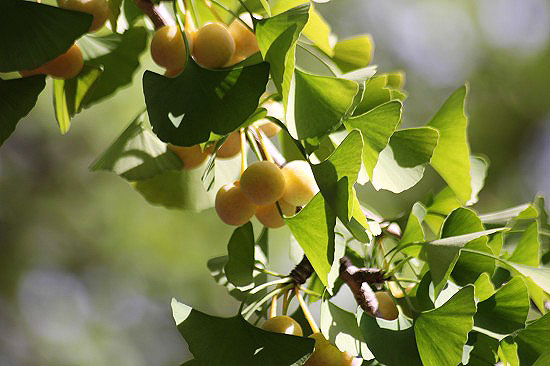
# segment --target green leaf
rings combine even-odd
[[[148,35],[145,27],[135,27],[129,29],[122,34],[111,34],[104,36],[88,35],[79,40],[80,45],[88,64],[101,68],[103,71],[94,84],[93,89],[87,94],[82,102],[83,107],[87,108],[96,103],[111,95],[121,88],[128,85],[132,82],[134,74],[138,69],[140,65],[139,60],[140,55],[146,50]]]
[[[324,136],[339,126],[344,116],[352,104],[353,100],[359,89],[358,84],[353,81],[340,78],[315,75],[296,69],[288,101],[287,125],[291,134],[297,139],[301,139]]]
[[[437,130],[427,127],[398,130],[392,136],[388,145],[380,153],[379,158],[373,171],[372,184],[376,190],[385,189],[395,193],[399,193],[414,186],[422,178],[426,164],[430,161],[432,153],[437,144],[438,138]]]
[[[316,46],[322,51],[329,56],[333,56],[333,51],[330,42],[331,29],[330,26],[319,12],[314,7],[314,3],[310,3],[311,8],[308,21],[301,33],[310,40]],[[272,10],[274,15],[279,14],[292,8],[309,2],[309,0],[286,0],[284,1],[280,1],[276,3]]]
[[[461,206],[454,193],[449,187],[446,187],[433,198],[433,202],[428,207],[428,213],[425,218],[426,223],[433,233],[439,236],[439,232],[443,224],[445,217],[451,213],[452,211]]]
[[[533,365],[541,355],[548,352],[550,348],[550,337],[547,336],[550,334],[550,313],[548,313],[527,326],[525,329],[520,331],[514,339],[518,346],[518,354],[520,362],[520,365]]]
[[[481,273],[486,273],[492,276],[496,268],[495,260],[489,257],[481,257],[475,254],[463,252],[460,256],[452,271],[451,275],[457,284],[462,285],[473,283],[477,280]],[[447,218],[443,226],[441,236],[442,238],[483,231],[484,227],[474,211],[467,208],[456,208]],[[487,244],[488,240],[486,236],[470,242],[465,245],[466,248],[488,253],[494,254]]]
[[[496,229],[486,230],[478,232],[444,238],[424,243],[422,249],[421,255],[425,258],[429,265],[434,287],[434,298],[438,298],[437,297],[447,282],[447,280],[459,257],[460,251],[465,245],[473,240],[501,231],[506,230],[506,228],[498,228]]]
[[[471,182],[471,190],[472,188],[471,196],[466,205],[470,206],[478,202],[478,195],[481,190],[484,186],[488,168],[490,163],[484,158],[477,156],[470,156]]]
[[[144,120],[145,115],[142,113],[133,120],[130,124],[105,152],[91,165],[90,170],[95,171],[103,170],[112,172],[120,176],[129,181],[135,181],[149,179],[166,171],[175,170],[180,170],[182,167],[182,161],[171,151],[153,134],[147,126]]]
[[[373,358],[364,340],[357,322],[355,314],[346,311],[328,301],[323,301],[321,305],[321,315],[320,328],[325,338],[338,347],[342,352],[346,352],[355,357],[359,356],[366,359]]]
[[[74,78],[67,80],[56,79],[53,81],[54,85],[54,89],[53,100],[55,116],[62,134],[66,134],[70,127],[71,118],[82,110],[82,101],[93,88],[95,83],[102,73],[102,70],[86,63],[79,75]]]
[[[352,115],[360,115],[365,113],[372,109],[393,99],[392,96],[392,89],[387,87],[388,83],[388,74],[381,74],[371,78],[366,82],[364,94],[362,99],[355,109]]]
[[[442,176],[461,202],[466,202],[470,200],[472,194],[470,164],[470,154],[467,136],[467,130],[468,120],[465,114],[465,103],[467,92],[467,86],[465,85],[452,94],[433,118],[428,125],[435,128],[439,131],[440,135],[439,141],[433,155],[431,163],[438,173]]]
[[[455,366],[459,364],[462,358],[463,348],[467,341],[468,335],[474,324],[473,317],[476,311],[476,306],[474,298],[474,286],[466,286],[460,290],[448,300],[445,304],[438,308],[423,313],[415,320],[414,329],[418,350],[424,366]],[[433,340],[437,333],[437,341]]]
[[[528,291],[524,282],[521,278],[516,277],[501,287],[491,296],[478,304],[478,309],[474,318],[475,326],[485,329],[498,334],[510,334],[519,329],[524,329],[530,306]]]
[[[228,261],[224,269],[228,280],[236,286],[247,286],[253,283],[254,280],[253,275],[254,264],[255,260],[254,255],[254,249],[255,245],[252,224],[249,222],[244,225],[234,230],[228,244]]]
[[[19,120],[28,114],[34,107],[39,95],[45,87],[45,76],[34,76],[26,78],[7,80],[0,79],[0,110],[2,111],[0,114],[0,147],[4,142],[13,132]]]
[[[256,25],[256,36],[260,51],[265,61],[269,62],[272,79],[279,93],[283,99],[283,104],[286,110],[288,105],[290,86],[294,75],[296,44],[299,36],[306,24],[309,18],[310,5],[308,3],[291,9],[276,16],[260,20]]]
[[[334,54],[332,58],[342,72],[347,73],[357,69],[365,68],[369,65],[373,57],[374,43],[370,35],[367,34],[354,37],[349,39],[339,40],[334,47]]]
[[[268,65],[264,63],[231,69],[215,70],[203,69],[190,58],[187,62],[184,71],[176,78],[168,78],[146,70],[143,79],[144,95],[153,130],[162,141],[168,142],[181,146],[190,146],[207,141],[211,133],[222,135],[230,133],[247,120],[250,115],[256,111],[259,99],[265,88],[268,76]]]
[[[39,3],[17,0],[1,0],[0,5],[0,55],[0,72],[31,70],[37,68],[67,51],[80,36],[88,32],[93,18],[90,14],[63,9]]]
[[[497,352],[499,344],[498,340],[481,333],[473,331],[468,334],[468,340],[467,345],[474,347],[469,354],[469,360],[467,364],[469,366],[493,366],[498,362]]]
[[[111,28],[116,31],[117,27],[117,23],[118,17],[119,17],[121,12],[121,8],[123,0],[108,0],[109,10],[109,21],[111,25]]]
[[[491,281],[491,277],[486,273],[482,273],[479,277],[474,283],[475,291],[475,295],[476,299],[480,302],[485,300],[491,297],[495,293],[495,289],[493,284]]]
[[[330,290],[333,286],[329,281],[329,273],[334,262],[340,260],[335,255],[335,238],[334,229],[336,222],[336,215],[334,211],[324,199],[320,191],[313,198],[301,211],[294,216],[289,218],[285,218],[285,222],[305,253],[322,283]]]
[[[508,337],[504,339],[499,343],[498,353],[500,360],[503,362],[504,366],[519,366],[519,360],[517,352],[517,344],[510,338],[512,337]]]
[[[507,261],[504,261],[507,265],[520,274],[526,277],[531,279],[534,283],[545,291],[545,292],[550,294],[550,268],[546,267],[539,268],[535,267],[527,266]]]
[[[363,148],[363,163],[369,176],[372,177],[380,152],[385,148],[401,119],[402,105],[399,101],[393,101],[381,105],[361,115],[350,118],[344,122],[347,129],[359,129],[362,133],[364,145]]]
[[[375,318],[359,309],[357,317],[361,332],[365,341],[376,360],[385,365],[392,366],[406,365],[409,366],[421,366],[422,364],[416,343],[414,328],[409,322],[401,317],[394,321],[389,321],[379,318]]]
[[[517,206],[507,209],[489,213],[483,214],[479,216],[483,223],[490,224],[506,224],[510,220],[515,218],[518,219],[531,219],[536,218],[538,215],[537,209],[531,204],[527,203],[522,205]]]
[[[513,253],[508,259],[510,261],[516,263],[535,267],[539,265],[540,261],[540,247],[538,227],[538,222],[532,222],[523,234]]]
[[[417,202],[413,206],[406,225],[405,230],[400,240],[400,245],[417,242],[423,242],[425,239],[425,235],[424,230],[422,226],[423,221],[427,211],[425,207],[421,203]],[[411,246],[403,249],[403,253],[417,257],[420,253],[420,247],[416,246]]]
[[[207,315],[188,306],[178,302],[174,299],[172,303],[173,315],[179,331],[187,342],[189,349],[197,361],[209,365],[226,365],[230,366],[245,365],[261,365],[274,366],[291,365],[306,358],[313,350],[314,344],[313,339],[271,332],[263,330],[250,324],[239,315],[231,318],[224,318]]]
[[[537,359],[533,365],[534,366],[546,366],[550,364],[550,352],[546,352],[541,355]]]

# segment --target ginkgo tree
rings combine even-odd
[[[143,107],[136,106],[135,119],[90,167],[91,171],[109,171],[122,177],[151,204],[194,211],[216,208],[220,225],[236,226],[227,244],[227,255],[213,258],[206,265],[214,279],[242,304],[236,315],[228,319],[206,314],[174,299],[172,305],[175,322],[194,357],[184,365],[421,365],[438,366],[475,365],[547,365],[550,360],[550,242],[550,228],[543,198],[499,212],[479,213],[472,209],[484,184],[489,161],[471,153],[467,138],[467,84],[457,88],[422,127],[402,128],[403,103],[407,97],[404,73],[371,65],[374,43],[368,34],[339,40],[317,9],[323,3],[304,0],[172,0],[161,3],[145,0],[79,0],[41,1],[3,0],[0,4],[0,143],[5,141],[34,106],[48,79],[52,77],[54,113],[61,133],[68,133],[73,116],[115,95],[119,89],[130,84],[135,73],[143,73]],[[400,217],[383,218],[356,191],[356,185],[371,184],[376,189],[399,193],[416,185],[430,165],[448,186],[416,203]],[[290,230],[295,268],[289,274],[278,274],[269,265],[270,230],[285,226]],[[357,305],[354,313],[338,307],[332,299],[347,286]],[[141,70],[139,59],[147,51],[165,73]],[[309,309],[312,303],[321,304],[319,319]]]

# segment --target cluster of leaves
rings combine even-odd
[[[214,3],[228,20],[244,10],[260,14],[254,25],[260,52],[233,67],[219,70],[203,69],[189,57],[183,73],[172,79],[147,70],[142,77],[145,107],[90,169],[116,172],[154,205],[199,211],[212,207],[216,189],[238,177],[240,160],[211,160],[194,170],[181,170],[182,163],[166,144],[189,146],[223,141],[227,135],[267,115],[262,103],[272,97],[281,100],[286,112],[284,121],[266,116],[281,125],[280,146],[285,159],[305,159],[311,164],[320,192],[295,215],[285,218],[297,251],[308,258],[316,272],[304,288],[310,301],[321,301],[321,332],[342,350],[363,359],[365,365],[492,365],[499,361],[512,365],[546,365],[548,358],[550,323],[547,306],[550,291],[549,242],[550,229],[543,199],[504,211],[480,215],[470,208],[482,188],[489,162],[470,153],[467,137],[468,120],[465,110],[468,86],[458,88],[423,127],[401,128],[405,79],[402,72],[379,73],[370,63],[374,46],[368,34],[333,42],[330,26],[308,0],[248,1],[221,0]],[[150,33],[132,0],[111,1],[111,32],[84,35],[89,26],[90,16],[46,5],[18,0],[4,0],[0,6],[0,72],[31,69],[64,52],[76,40],[87,59],[83,72],[71,81],[53,80],[55,114],[62,133],[67,133],[72,116],[106,98],[131,82]],[[265,304],[291,283],[288,277],[270,281],[267,229],[256,239],[250,223],[236,229],[228,243],[228,255],[212,259],[207,265],[216,281],[244,305],[238,315],[227,319],[206,315],[174,300],[172,304],[177,325],[195,358],[188,365],[245,364],[302,365],[313,349],[313,340],[263,331],[246,321],[252,316],[259,321],[265,316]],[[346,254],[356,265],[382,268],[392,276],[393,295],[400,308],[400,318],[391,322],[361,312],[351,313],[330,302],[343,285],[339,277],[339,259]],[[370,183],[376,188],[399,193],[419,183],[428,164],[439,173],[448,186],[423,202],[417,202],[406,215],[391,222],[367,213],[353,186]],[[12,133],[18,121],[31,110],[45,85],[45,76],[0,80],[0,143]],[[204,0],[188,0],[188,9],[197,25],[216,19]],[[174,16],[180,23],[184,15],[181,1],[173,1]],[[314,68],[296,56],[299,49],[318,65]],[[399,225],[403,230],[390,230],[391,225]]]

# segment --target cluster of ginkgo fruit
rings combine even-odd
[[[192,21],[186,22],[184,33],[193,57],[197,63],[206,68],[215,69],[231,66],[242,61],[251,55],[259,51],[257,40],[252,29],[253,25],[249,14],[244,14],[238,19],[233,20],[229,26],[221,22],[208,22],[195,31]],[[178,26],[174,25],[166,25],[156,30],[151,42],[151,55],[156,64],[166,69],[165,76],[174,77],[182,73],[186,60],[186,51],[185,42]]]
[[[45,74],[54,78],[67,80],[73,78],[79,74],[84,66],[84,62],[82,52],[76,42],[66,52],[59,56],[35,69],[21,71],[20,74],[25,77],[40,74]],[[109,6],[106,0],[58,0],[59,7],[72,10],[88,13],[94,16],[88,32],[94,32],[101,28],[105,23],[109,15]]]

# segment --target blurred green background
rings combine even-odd
[[[211,210],[197,214],[151,206],[122,179],[109,173],[89,173],[88,166],[136,115],[143,103],[140,69],[132,87],[119,92],[115,98],[93,107],[75,118],[68,136],[60,136],[52,112],[50,86],[41,96],[35,110],[20,122],[16,131],[0,150],[0,366],[51,365],[172,365],[189,358],[187,347],[175,328],[169,309],[172,296],[204,311],[220,315],[234,315],[238,305],[210,277],[205,265],[208,258],[225,253],[231,228],[222,225]],[[550,196],[550,2],[546,0],[421,1],[393,0],[336,0],[318,6],[340,38],[360,33],[372,33],[376,44],[375,61],[381,71],[406,70],[409,96],[405,104],[405,126],[425,124],[454,89],[469,80],[470,139],[472,151],[486,156],[492,162],[486,184],[476,208],[482,212],[527,202],[538,192]],[[433,172],[427,171],[425,179],[414,189],[398,196],[385,192],[376,192],[368,186],[361,190],[369,203],[388,215],[399,214],[430,191],[437,191],[443,182]],[[289,270],[287,229],[275,230],[270,245],[275,251],[275,270]],[[148,55],[143,55],[144,68],[154,68]]]

